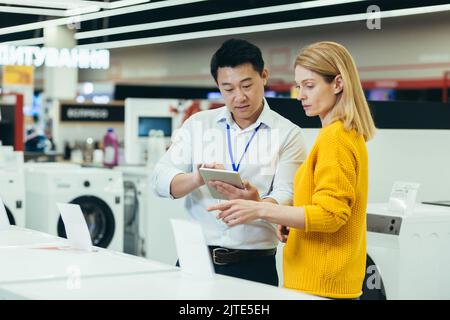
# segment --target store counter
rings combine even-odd
[[[0,230],[0,248],[17,247],[31,246],[42,245],[68,245],[67,239],[62,238],[41,232],[15,226],[10,226],[8,230]]]
[[[78,251],[68,248],[68,240],[25,229],[10,227],[12,229],[0,232],[0,299],[171,299],[238,300],[242,299],[257,300],[287,299],[300,300],[321,299],[321,298],[294,291],[220,275],[214,275],[214,279],[200,279],[182,272],[180,268],[135,256],[98,248],[91,252]]]
[[[188,275],[177,269],[150,273],[122,275],[109,275],[90,277],[78,279],[74,278],[65,280],[59,279],[43,281],[45,280],[5,284],[0,284],[0,298],[7,299],[85,299],[89,300],[102,299],[123,299],[172,300],[321,300],[321,298],[286,289],[220,275],[215,275],[213,280],[205,280]]]

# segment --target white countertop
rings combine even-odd
[[[290,290],[216,274],[212,280],[200,279],[185,273],[173,266],[135,256],[98,248],[93,252],[86,252],[69,249],[67,240],[42,233],[20,228],[13,227],[9,230],[0,232],[0,299],[118,299],[211,300],[273,300],[277,299],[296,300],[316,300],[321,298]]]
[[[180,300],[320,300],[321,298],[286,289],[220,275],[215,275],[214,280],[206,280],[193,277],[178,270],[174,271],[163,271],[154,273],[134,275],[100,276],[69,282],[69,280],[35,281],[31,282],[0,285],[0,297],[15,299],[85,299],[89,300],[102,299],[113,299]]]
[[[19,246],[21,247],[26,246],[45,245],[43,244],[52,245],[50,244],[59,245],[64,245],[68,244],[67,239],[62,238],[41,232],[23,228],[15,226],[10,226],[8,230],[0,230],[0,248],[15,247]]]
[[[66,279],[74,273],[79,274],[82,278],[103,275],[131,274],[134,273],[151,272],[174,269],[176,267],[138,257],[107,250],[100,249],[96,252],[88,252],[78,251],[71,249],[66,249],[18,247],[10,247],[8,248],[0,248],[0,255],[1,259],[0,268],[0,286],[6,283],[48,279]]]

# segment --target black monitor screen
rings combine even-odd
[[[154,130],[162,130],[165,137],[170,137],[172,134],[172,117],[139,117],[139,125],[138,129],[139,137],[145,137],[149,136],[149,131],[153,129]]]

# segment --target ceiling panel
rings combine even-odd
[[[84,32],[159,22],[171,20],[233,12],[258,8],[265,8],[264,14],[234,18],[234,15],[226,19],[219,19],[212,21],[204,21],[200,18],[197,22],[184,25],[178,25],[153,29],[145,29],[135,32],[115,33],[110,35],[93,37],[78,40],[79,45],[145,38],[211,30],[223,29],[237,27],[254,26],[293,21],[299,21],[345,15],[366,13],[369,5],[377,5],[384,11],[429,6],[449,4],[449,1],[435,0],[420,1],[416,0],[405,1],[399,0],[362,1],[347,3],[332,4],[337,1],[312,1],[246,0],[209,0],[188,4],[184,4],[151,10],[146,10],[80,22],[77,31],[80,35]],[[2,34],[2,28],[59,18],[47,16],[10,13],[0,12],[0,43],[10,41],[43,37],[42,28],[36,28],[26,31],[8,34]],[[283,12],[272,12],[271,7],[298,3],[303,4],[332,3],[312,8],[292,10]],[[149,3],[168,3],[173,0],[154,0]],[[0,6],[8,6],[0,0]],[[113,0],[109,3],[117,2],[122,0]],[[16,0],[17,5],[22,1]]]

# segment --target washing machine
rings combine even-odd
[[[79,204],[85,217],[92,240],[93,245],[117,251],[123,251],[124,210],[123,201],[123,181],[121,172],[108,169],[84,168],[53,168],[40,169],[26,170],[26,195],[27,199],[26,214],[26,224],[28,228],[64,237],[66,236],[64,225],[57,208],[56,203],[68,203]]]
[[[126,167],[116,167],[115,169],[123,172],[124,192],[124,252],[126,253],[145,257],[145,230],[143,221],[143,216],[146,205],[145,193],[146,183],[146,175],[145,171],[140,172],[138,168],[138,173],[130,174]]]
[[[374,203],[367,206],[367,274],[365,279],[362,299],[372,298],[401,299],[450,299],[450,207],[422,204],[416,204],[412,213],[408,215],[390,211],[387,203]]]
[[[26,217],[25,208],[25,194],[24,175],[23,170],[14,170],[0,169],[0,195],[5,205],[9,221],[11,225],[16,225],[21,227],[25,227],[25,222]]]
[[[184,199],[178,199],[176,200],[158,197],[152,190],[150,182],[152,171],[152,167],[144,166],[121,166],[114,169],[123,173],[125,200],[124,198],[125,208],[125,227],[124,244],[125,252],[138,255],[169,264],[174,265],[177,259],[177,253],[172,228],[170,223],[170,219],[175,218],[187,218],[184,206]]]
[[[20,227],[25,227],[25,221],[26,217],[25,210],[25,190],[23,164],[23,152],[15,152],[11,146],[0,146],[0,197],[2,198],[5,205],[10,224],[19,226]]]

